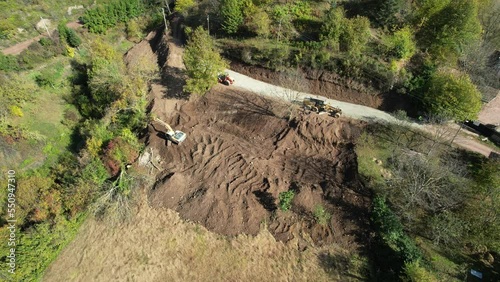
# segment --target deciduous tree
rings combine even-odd
[[[481,32],[481,26],[478,19],[478,9],[476,0],[457,0],[451,2],[441,10],[430,17],[423,27],[419,34],[421,44],[429,49],[433,55],[439,58],[449,58],[452,54],[458,54],[461,47],[475,40],[479,39]]]
[[[443,71],[439,71],[431,77],[428,90],[424,94],[424,101],[427,111],[435,115],[444,116],[460,121],[467,120],[474,120],[481,109],[481,94],[476,87],[471,81],[468,75],[464,74],[456,74]]]
[[[222,58],[216,49],[214,41],[203,27],[199,27],[192,31],[188,28],[187,32],[189,37],[183,58],[189,78],[184,89],[187,92],[198,94],[204,94],[212,87],[217,84],[218,74],[228,67],[228,63]]]

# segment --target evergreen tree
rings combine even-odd
[[[233,34],[237,32],[239,28],[243,23],[244,19],[242,9],[242,4],[240,0],[222,0],[220,6],[221,13],[223,20],[222,26],[224,31],[229,34]]]
[[[345,20],[344,10],[341,8],[331,8],[327,13],[325,19],[321,28],[320,40],[326,42],[329,47],[335,51],[339,50],[339,41],[342,34]]]
[[[400,18],[402,17],[401,12],[404,5],[405,0],[382,0],[379,4],[376,13],[376,18],[379,23],[384,26],[392,27],[397,25],[401,23],[402,19]]]
[[[70,46],[75,48],[79,46],[81,44],[81,40],[80,38],[73,29],[68,28],[66,32],[66,37],[67,41]]]

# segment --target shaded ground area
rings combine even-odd
[[[355,245],[356,239],[365,236],[368,226],[369,195],[362,189],[358,179],[356,158],[352,142],[360,133],[361,127],[359,122],[329,117],[325,115],[305,115],[295,110],[295,117],[289,121],[280,117],[288,105],[253,94],[222,86],[218,86],[206,96],[186,102],[155,98],[152,112],[172,125],[174,129],[182,130],[188,134],[187,140],[179,146],[167,146],[161,125],[154,124],[149,127],[148,146],[158,152],[163,162],[157,183],[150,192],[149,201],[153,207],[166,207],[178,211],[182,217],[202,224],[212,231],[226,235],[247,234],[257,234],[262,223],[266,223],[277,239],[285,241],[298,237],[304,230],[318,243],[340,242],[343,247]],[[279,192],[292,190],[296,193],[291,212],[282,212],[277,209]],[[311,213],[319,204],[332,214],[332,219],[324,226],[316,223]]]

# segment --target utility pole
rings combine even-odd
[[[51,37],[51,35],[45,22],[43,18],[43,17],[40,16],[43,26],[44,24],[44,28],[45,28],[49,38]]]
[[[166,19],[165,12],[164,8],[162,8],[162,10],[165,26],[165,31],[167,35],[168,33],[168,27]]]
[[[209,20],[209,16],[207,13],[207,27],[208,33],[210,36],[210,29]]]

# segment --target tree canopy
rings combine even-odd
[[[424,100],[428,111],[433,114],[440,115],[462,121],[463,120],[474,120],[481,108],[481,94],[466,74],[457,74],[440,71],[432,76],[429,83],[429,87],[424,96]]]
[[[236,33],[242,24],[244,19],[242,9],[242,4],[240,0],[221,0],[221,13],[223,20],[222,27],[225,32],[229,34],[232,34]]]
[[[478,10],[477,1],[473,0],[458,0],[452,2],[439,11],[434,13],[424,25],[420,33],[421,42],[425,47],[429,47],[431,52],[437,57],[445,57],[451,54],[457,54],[461,47],[480,37],[481,31],[481,26],[477,16]]]
[[[216,84],[218,80],[218,74],[228,67],[228,63],[222,58],[216,49],[214,40],[210,36],[207,31],[200,26],[193,31],[189,29],[187,31],[189,38],[183,56],[184,63],[189,77],[186,83],[184,90],[191,93],[199,94],[203,94]]]

